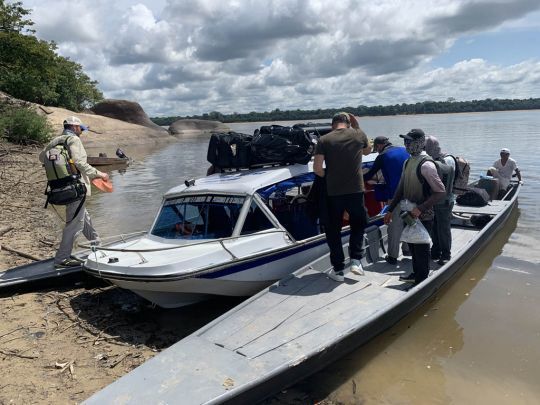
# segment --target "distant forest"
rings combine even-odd
[[[465,101],[456,101],[452,97],[445,101],[428,101],[411,104],[379,105],[370,107],[361,105],[357,107],[343,107],[335,109],[297,110],[283,110],[278,109],[268,112],[258,112],[223,114],[217,111],[190,116],[156,117],[150,119],[158,125],[169,125],[180,119],[197,119],[219,121],[224,123],[235,122],[276,121],[284,121],[288,120],[301,121],[329,118],[339,111],[345,111],[358,116],[379,116],[425,114],[476,112],[540,109],[540,98],[518,99],[492,99]]]

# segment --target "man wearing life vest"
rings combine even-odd
[[[435,163],[428,157],[424,149],[425,145],[425,135],[422,129],[413,129],[405,135],[399,135],[403,138],[407,152],[412,156],[406,161],[398,187],[384,219],[385,224],[389,224],[392,220],[393,212],[403,198],[417,205],[408,212],[414,219],[419,219],[426,229],[431,232],[434,215],[433,206],[445,197],[446,193],[445,188],[438,174]],[[401,276],[400,280],[417,284],[426,279],[429,273],[430,253],[430,243],[408,243],[412,258],[412,266],[413,270],[410,275]],[[417,172],[420,165],[420,179]]]
[[[441,151],[438,139],[433,136],[427,136],[425,148],[427,154],[436,161],[444,163],[447,167],[447,171],[448,175],[442,180],[446,190],[446,196],[434,206],[434,218],[433,227],[431,235],[433,243],[431,249],[431,259],[438,262],[439,265],[443,265],[451,259],[451,247],[452,243],[451,226],[452,212],[455,200],[455,196],[453,192],[453,188],[456,169],[456,165],[454,157]]]
[[[379,136],[374,139],[373,146],[373,152],[379,153],[371,169],[363,175],[364,182],[370,180],[379,170],[382,172],[386,186],[384,192],[387,201],[391,201],[394,195],[400,180],[404,163],[410,156],[404,147],[396,146],[392,145],[388,138],[384,136]],[[399,213],[397,209],[394,213],[393,221],[388,225],[388,253],[385,258],[388,263],[393,265],[397,264],[397,259],[399,255],[400,239],[401,233],[403,229],[403,222],[399,220]]]
[[[67,147],[70,157],[70,165],[74,166],[74,170],[80,174],[80,180],[84,185],[86,189],[86,196],[90,196],[90,179],[97,178],[101,178],[108,182],[109,177],[107,173],[101,172],[87,163],[87,154],[83,145],[79,137],[83,131],[88,129],[81,121],[78,117],[70,116],[64,120],[64,130],[62,134],[52,140],[48,144],[39,155],[39,159],[43,164],[48,158],[48,152],[52,149],[62,145]],[[91,241],[99,241],[99,236],[93,226],[88,212],[85,207],[85,196],[81,199],[73,202],[66,205],[66,224],[63,231],[62,239],[54,260],[55,268],[64,268],[77,267],[81,265],[81,261],[71,256],[71,254],[76,236],[82,231],[84,236]]]

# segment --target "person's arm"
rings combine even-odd
[[[403,177],[402,175],[399,182],[395,192],[391,200],[391,202],[386,213],[385,212],[384,221],[385,224],[389,224],[391,222],[392,218],[392,213],[396,208],[400,201],[402,200],[403,196],[404,187],[403,184]]]
[[[371,179],[382,167],[382,162],[383,160],[381,155],[378,155],[375,160],[371,169],[363,175],[363,178],[364,182],[365,182]]]
[[[522,182],[522,180],[521,173],[518,167],[516,165],[515,170],[515,172],[518,179],[518,181]]]
[[[437,203],[445,198],[446,194],[446,189],[439,176],[436,167],[434,163],[429,160],[422,165],[421,169],[421,173],[427,183],[430,187],[432,192],[429,198],[410,212],[415,217],[419,217],[422,212],[427,210],[433,207]]]
[[[70,153],[75,165],[80,172],[86,174],[90,179],[97,178],[101,178],[107,181],[109,177],[107,173],[104,173],[94,168],[94,167],[87,163],[87,155],[82,143],[78,137],[72,136],[68,142],[68,146],[70,149]]]
[[[324,159],[324,155],[320,154],[316,154],[314,157],[314,161],[313,168],[315,174],[320,177],[323,178],[325,177],[325,172],[323,166]]]

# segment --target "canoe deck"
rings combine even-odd
[[[188,404],[215,403],[232,400],[229,396],[237,386],[250,385],[270,374],[279,374],[281,369],[293,366],[304,359],[308,353],[324,352],[341,336],[349,334],[356,329],[366,328],[369,319],[375,319],[397,302],[406,299],[411,284],[399,281],[399,276],[411,272],[411,257],[401,257],[397,266],[388,264],[380,254],[372,263],[364,262],[365,276],[347,273],[343,283],[332,281],[324,272],[331,267],[327,255],[311,265],[271,286],[215,321],[166,350],[86,401],[86,404],[121,403],[174,403],[181,395]],[[479,231],[474,229],[454,229],[453,254],[458,255],[460,250],[466,248]],[[432,273],[441,267],[432,261]],[[150,391],[149,386],[160,387]]]

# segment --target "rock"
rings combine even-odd
[[[193,119],[184,119],[182,120],[178,120],[173,123],[169,126],[169,132],[171,135],[178,136],[195,135],[208,134],[218,132],[228,132],[232,130],[226,125],[218,121],[214,121]]]
[[[145,126],[153,129],[166,131],[165,129],[152,122],[142,108],[138,103],[126,100],[121,100],[107,99],[93,106],[91,109],[95,114],[104,116],[139,125]]]

